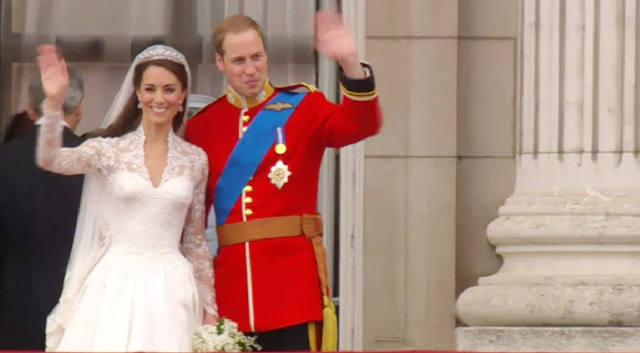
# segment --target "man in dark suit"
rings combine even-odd
[[[36,124],[31,130],[16,137],[10,142],[0,148],[0,350],[45,350],[45,326],[46,318],[59,299],[73,239],[83,183],[83,176],[64,176],[45,171],[35,166],[35,154],[38,125],[37,118],[42,115],[41,105],[45,97],[39,75],[30,83],[28,112],[35,118]],[[63,109],[65,114],[63,141],[63,147],[75,147],[84,141],[73,133],[82,115],[84,91],[83,83],[78,75],[70,71],[70,84]]]
[[[26,110],[20,112],[13,115],[10,120],[10,123],[6,130],[3,143],[7,143],[20,135],[21,135],[32,130],[34,126],[34,121],[30,113]]]

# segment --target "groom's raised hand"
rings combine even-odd
[[[361,79],[365,77],[365,73],[360,63],[357,45],[354,36],[339,14],[326,11],[319,11],[314,18],[315,28],[315,46],[320,53],[338,62],[347,77],[351,79]]]

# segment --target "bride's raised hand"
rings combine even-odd
[[[63,105],[67,89],[69,85],[69,76],[66,63],[58,48],[52,45],[43,45],[38,48],[38,53],[37,62],[39,66],[43,88],[46,98],[47,108],[54,110],[61,110]]]

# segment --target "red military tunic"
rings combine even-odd
[[[226,220],[226,224],[267,217],[312,214],[316,213],[319,171],[325,147],[342,147],[362,140],[378,133],[382,118],[373,78],[370,74],[365,80],[350,80],[343,77],[341,81],[344,95],[343,103],[339,105],[327,101],[322,93],[311,89],[290,117],[284,128],[284,141],[287,148],[285,154],[277,154],[274,149],[277,138],[274,133],[274,146],[270,148]],[[314,252],[311,243],[304,235],[263,240],[220,247],[214,262],[216,293],[220,316],[236,321],[243,332],[263,332],[311,321],[322,321],[322,297]],[[206,204],[208,211],[214,199],[216,185],[234,147],[246,129],[251,128],[252,120],[277,92],[284,90],[307,89],[307,85],[296,85],[277,89],[267,83],[263,92],[256,100],[246,101],[231,90],[196,114],[187,124],[186,139],[204,150],[208,154],[210,170]],[[292,173],[280,190],[269,178],[271,169],[278,161],[282,161]]]

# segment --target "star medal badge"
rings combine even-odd
[[[287,165],[280,160],[276,164],[270,168],[270,172],[268,175],[271,181],[271,183],[275,185],[278,189],[282,188],[284,184],[288,182],[288,178],[293,174],[289,170]]]

